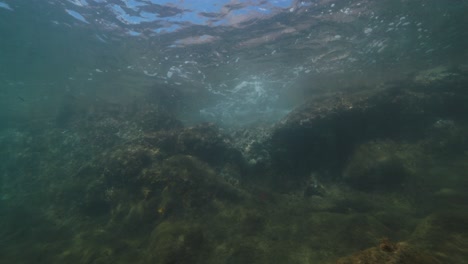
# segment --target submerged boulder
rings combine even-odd
[[[219,168],[227,165],[242,168],[243,164],[243,158],[241,152],[234,147],[230,138],[223,133],[220,128],[211,123],[204,123],[195,126],[187,127],[175,130],[150,132],[144,134],[140,140],[140,143],[149,147],[159,149],[163,155],[168,156],[183,154],[195,156],[215,167]]]
[[[390,90],[378,90],[346,95],[338,95],[319,98],[315,98],[294,111],[278,124],[272,135],[272,144],[273,158],[282,170],[290,170],[296,168],[303,168],[296,173],[303,174],[318,169],[341,169],[352,152],[356,145],[368,140],[377,138],[408,137],[421,131],[425,119],[420,109],[410,109],[410,105],[416,105],[421,104],[420,99],[405,92]]]
[[[339,259],[335,264],[437,264],[441,263],[431,255],[426,252],[421,250],[414,246],[405,242],[393,243],[386,239],[382,239],[379,246],[367,249],[356,253],[350,256]]]
[[[392,190],[402,186],[405,181],[411,174],[411,166],[414,156],[411,152],[411,148],[407,147],[388,141],[382,142],[372,142],[360,145],[351,157],[344,170],[343,175],[344,180],[350,185],[361,190]]]
[[[364,143],[379,140],[392,140],[398,142],[416,142],[427,137],[438,120],[457,120],[468,112],[464,102],[468,98],[461,86],[461,81],[450,80],[445,83],[432,83],[421,85],[410,80],[398,83],[388,84],[372,89],[362,89],[329,95],[316,96],[293,111],[275,126],[271,133],[271,137],[268,142],[272,165],[278,175],[282,175],[290,181],[299,182],[313,171],[323,171],[322,175],[333,175],[340,178],[344,169],[349,170],[346,174],[351,175],[351,168],[346,168],[350,158],[359,146]],[[373,169],[382,171],[381,176],[384,171],[394,170],[393,174],[399,174],[402,179],[406,173],[398,157],[387,156],[374,159],[377,163]]]

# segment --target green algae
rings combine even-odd
[[[119,110],[113,106],[95,111],[92,119],[72,114],[64,124],[71,130],[63,134],[63,127],[45,126],[38,132],[34,126],[21,132],[3,134],[0,153],[4,160],[0,167],[2,173],[0,209],[1,260],[6,263],[209,263],[337,263],[350,263],[367,258],[373,261],[392,261],[376,245],[386,236],[406,253],[406,263],[418,263],[422,260],[455,263],[467,257],[466,205],[467,197],[464,190],[468,160],[464,149],[466,127],[462,121],[443,123],[448,126],[427,128],[427,134],[413,140],[393,138],[359,140],[345,147],[354,146],[338,168],[316,169],[300,175],[301,170],[276,170],[274,158],[258,166],[245,161],[231,138],[211,124],[183,127],[166,114],[156,115],[155,119],[168,118],[167,122],[151,125],[151,116],[158,112],[158,108],[127,109]],[[278,147],[278,137],[271,142],[257,142],[263,152]],[[331,153],[338,143],[333,140],[328,146]],[[97,144],[101,140],[110,130],[114,135]],[[311,186],[321,191],[307,191]],[[142,126],[140,116],[147,118]]]

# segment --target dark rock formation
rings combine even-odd
[[[292,112],[276,125],[271,134],[271,139],[267,142],[270,146],[271,163],[278,177],[284,180],[299,182],[315,171],[322,171],[339,178],[352,154],[360,144],[374,140],[417,141],[428,136],[434,129],[434,124],[440,123],[439,127],[450,127],[451,121],[460,119],[468,113],[468,108],[465,103],[468,99],[468,95],[461,81],[451,79],[440,82],[419,84],[409,81],[383,86],[377,89],[326,95],[313,98]],[[390,158],[376,167],[382,167],[403,172],[403,168],[397,168],[398,159]],[[456,130],[445,129],[445,133],[455,134]],[[452,139],[457,142],[463,139],[458,138]],[[447,144],[453,144],[450,140]],[[294,186],[294,182],[288,185]]]
[[[395,142],[372,142],[360,145],[351,157],[344,170],[343,177],[346,182],[357,189],[369,191],[372,190],[393,190],[402,186],[404,182],[411,174],[411,164],[414,163],[415,155],[406,155],[408,152],[411,153],[409,147],[402,146],[394,143]],[[409,160],[408,156],[413,157]]]
[[[387,238],[382,240],[378,247],[371,248],[361,251],[350,256],[339,259],[335,264],[436,264],[441,263],[432,256],[426,252],[422,251],[411,245],[405,242],[395,243],[390,242]]]

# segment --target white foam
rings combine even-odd
[[[8,10],[13,11],[13,10],[7,3],[1,2],[0,3],[0,8],[3,8]]]

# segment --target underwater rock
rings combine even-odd
[[[242,198],[242,193],[233,186],[225,181],[223,177],[218,177],[210,166],[193,156],[181,155],[177,155],[169,158],[160,163],[154,164],[152,167],[145,170],[140,177],[140,181],[144,182],[144,186],[155,191],[149,196],[159,195],[160,204],[157,209],[159,213],[164,215],[171,214],[176,215],[199,210],[210,208],[214,199],[226,201],[237,201]]]
[[[247,242],[236,247],[232,253],[227,259],[226,262],[227,264],[244,263],[261,263],[265,261],[262,261],[262,254],[263,252],[257,248],[259,246],[255,245],[249,245]]]
[[[159,263],[163,264],[174,263],[203,263],[204,255],[203,253],[207,251],[207,247],[209,242],[206,237],[203,230],[199,227],[188,222],[176,221],[178,222],[171,222],[165,221],[158,225],[153,231],[149,239],[149,245],[146,256],[148,263]]]
[[[271,162],[278,175],[288,175],[288,180],[298,182],[305,177],[312,171],[327,171],[338,178],[356,147],[365,142],[385,139],[399,141],[415,142],[424,138],[439,120],[459,120],[468,114],[468,109],[465,102],[468,98],[461,80],[423,85],[413,83],[413,79],[397,83],[387,84],[371,89],[363,89],[337,94],[318,96],[311,99],[290,113],[274,127],[268,144],[271,157]],[[445,130],[450,130],[451,126],[444,124]],[[388,159],[387,163],[392,163],[396,159]]]
[[[409,242],[422,246],[433,254],[444,263],[464,263],[468,258],[468,227],[466,223],[468,222],[468,214],[466,210],[466,198],[463,210],[453,210],[455,209],[441,211],[430,215],[420,221],[410,238]]]
[[[367,249],[356,253],[350,256],[339,259],[335,264],[436,264],[440,263],[431,255],[405,242],[393,243],[386,239],[382,239],[379,246]]]
[[[370,248],[339,259],[335,264],[356,264],[360,263],[373,264],[420,264],[464,263],[468,256],[468,244],[466,238],[468,234],[468,229],[466,223],[468,219],[466,212],[460,211],[447,211],[432,214],[421,221],[409,239],[404,242],[394,243],[385,238],[381,240],[377,247]]]
[[[411,173],[408,163],[412,162],[402,157],[407,157],[404,152],[403,148],[399,145],[392,142],[372,142],[359,146],[350,159],[343,173],[344,180],[351,186],[360,190],[393,190],[401,186],[410,175]]]
[[[213,200],[225,202],[232,202],[239,201],[244,196],[243,192],[218,175],[212,167],[195,156],[185,155],[175,155],[165,158],[156,150],[136,145],[131,145],[118,148],[109,154],[104,154],[104,161],[99,161],[93,164],[96,169],[91,170],[95,176],[86,176],[91,179],[82,192],[84,198],[81,206],[87,215],[104,214],[111,211],[111,221],[129,226],[144,222],[149,222],[161,217],[178,216],[194,213],[205,210],[211,209]]]
[[[467,134],[468,128],[468,124],[461,122],[456,122],[450,119],[438,119],[428,131],[428,136],[427,141],[425,145],[426,150],[437,155],[441,159],[452,159],[457,156],[461,155],[468,150],[468,139]]]
[[[268,144],[271,137],[272,125],[262,124],[255,125],[251,125],[247,127],[232,129],[229,133],[232,139],[232,145],[241,152],[244,158],[248,163],[249,165],[259,169],[260,170],[269,165],[270,161],[269,146]]]
[[[105,155],[104,168],[104,175],[106,179],[106,183],[110,186],[124,186],[127,188],[133,187],[136,183],[139,174],[144,168],[149,166],[158,155],[157,151],[137,145],[125,145],[112,151],[107,155]]]
[[[179,130],[183,128],[182,122],[177,119],[174,115],[158,105],[147,103],[135,102],[127,104],[118,104],[101,101],[89,102],[83,99],[74,98],[71,102],[67,101],[62,108],[59,109],[56,118],[56,125],[62,129],[67,129],[79,133],[83,144],[88,144],[103,149],[107,149],[120,144],[141,139],[145,133],[153,133],[166,131]]]
[[[232,147],[229,138],[225,135],[222,132],[218,127],[211,123],[205,123],[195,126],[186,128],[178,134],[177,148],[178,152],[196,156],[205,161],[213,165],[222,165],[225,163],[230,163],[242,164],[242,157],[241,153]]]
[[[229,137],[212,123],[183,128],[171,117],[152,107],[94,109],[89,114],[64,111],[62,124],[39,137],[35,128],[25,135],[12,135],[0,141],[5,162],[0,167],[3,177],[1,207],[17,208],[22,204],[38,210],[19,215],[21,219],[46,218],[47,228],[42,223],[12,219],[0,230],[6,245],[1,254],[7,263],[15,263],[21,252],[7,242],[9,237],[21,238],[21,248],[30,258],[32,250],[51,263],[118,263],[325,263],[372,244],[378,237],[390,236],[407,241],[394,244],[385,240],[378,246],[341,259],[337,263],[438,263],[432,256],[442,259],[442,263],[463,263],[467,256],[466,196],[461,182],[466,170],[466,157],[451,171],[430,172],[432,168],[422,170],[418,155],[427,150],[440,153],[457,151],[457,156],[466,152],[466,128],[454,112],[460,104],[453,104],[453,109],[444,107],[457,95],[439,96],[413,91],[382,90],[367,93],[322,97],[298,109],[271,130],[266,127],[241,131]],[[410,236],[418,219],[441,208],[464,212],[435,214],[423,220]],[[279,190],[298,187],[290,192],[278,192],[263,182],[274,181]],[[416,177],[423,184],[408,191],[409,182]],[[391,190],[396,192],[362,192],[357,190]],[[37,246],[37,238],[46,237],[47,243]],[[27,228],[13,231],[17,222]],[[439,147],[432,149],[426,146],[438,143]],[[358,191],[343,185],[342,179]],[[407,197],[411,190],[418,195]],[[342,177],[337,184],[333,177]],[[15,137],[18,142],[9,146]],[[445,183],[434,182],[436,177]],[[60,236],[52,236],[54,229]]]
[[[373,91],[364,93],[351,95],[337,95],[313,99],[292,112],[275,127],[270,141],[272,159],[278,170],[305,176],[311,171],[318,170],[331,170],[339,171],[343,166],[356,145],[367,139],[378,137],[386,137],[399,134],[400,130],[403,126],[398,127],[398,119],[402,116],[400,102],[389,100],[386,92],[379,92]]]
[[[140,141],[145,145],[152,148],[158,148],[164,156],[181,155],[192,155],[208,163],[212,166],[219,168],[225,166],[237,167],[239,169],[244,168],[244,161],[241,153],[231,144],[231,139],[224,134],[218,127],[210,123],[204,123],[199,125],[176,130],[151,132],[145,133]]]

